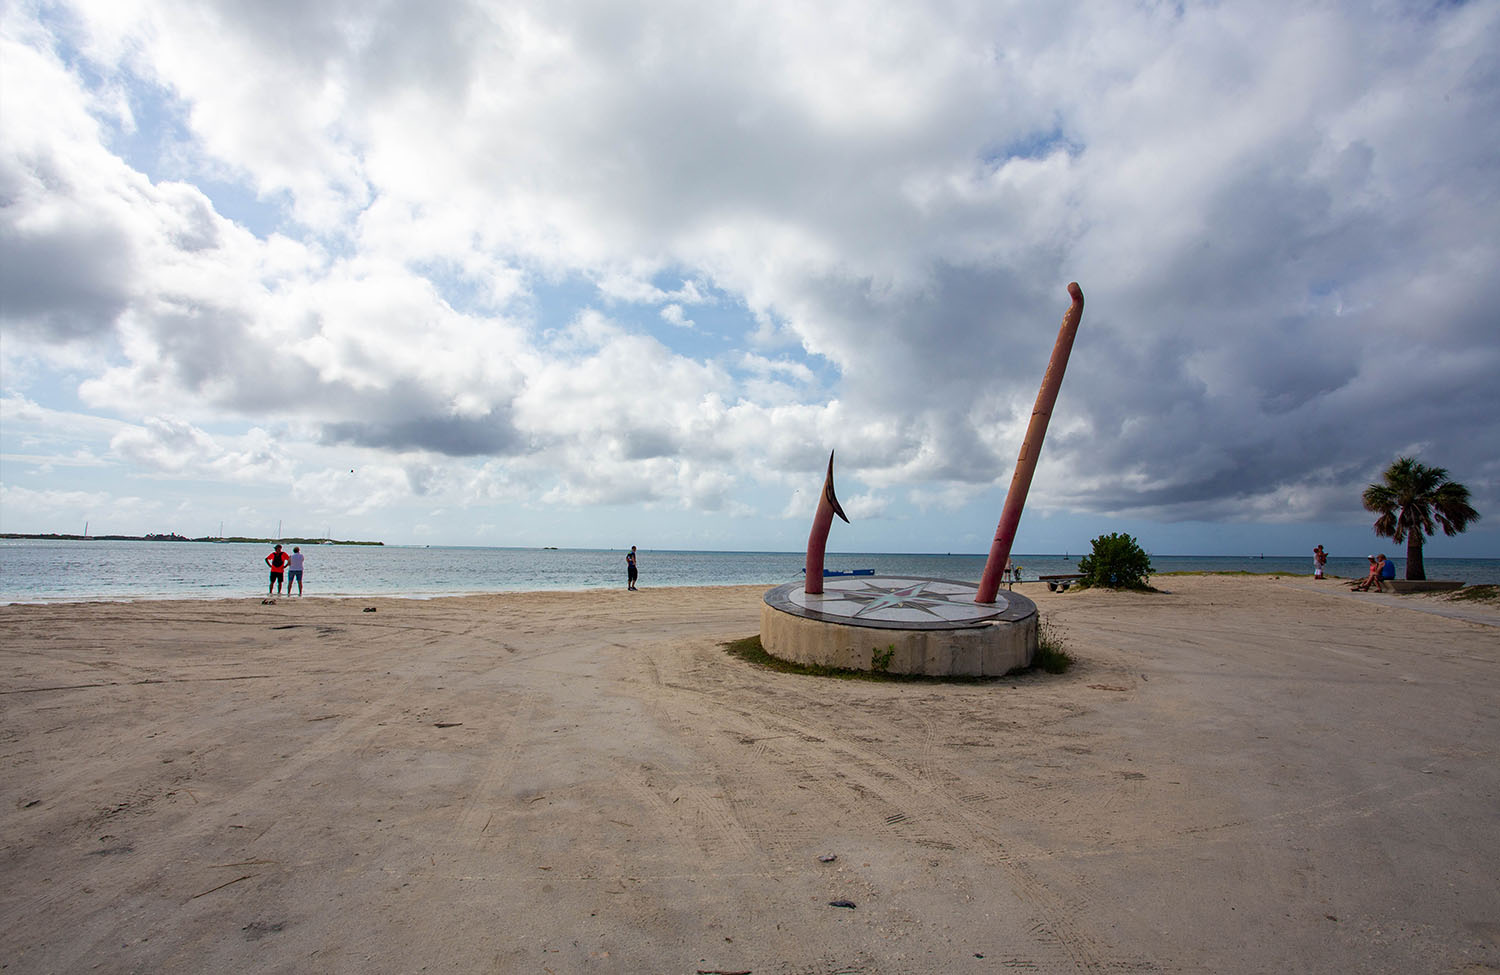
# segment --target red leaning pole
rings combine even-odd
[[[1067,286],[1073,302],[1065,315],[1036,401],[998,526],[981,579],[975,601],[984,605],[995,602],[1039,456],[1041,448],[1082,315],[1084,297],[1075,281]]]

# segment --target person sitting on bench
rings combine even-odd
[[[1369,563],[1369,571],[1367,577],[1352,587],[1355,591],[1368,591],[1372,586],[1378,589],[1380,574],[1380,567],[1377,563],[1375,556],[1367,556]]]

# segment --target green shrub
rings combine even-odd
[[[1084,577],[1078,585],[1114,588],[1145,589],[1152,570],[1149,557],[1132,536],[1122,533],[1099,536],[1092,540],[1092,553],[1079,559],[1078,570]]]

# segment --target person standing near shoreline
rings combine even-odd
[[[638,577],[638,568],[637,561],[636,546],[633,545],[626,557],[627,569],[627,591],[638,591],[636,584]]]
[[[1324,569],[1327,559],[1327,555],[1320,543],[1315,548],[1313,552],[1314,558],[1314,579],[1324,579]]]
[[[268,595],[274,594],[280,594],[282,587],[285,567],[290,560],[289,556],[282,550],[282,546],[278,543],[274,547],[274,551],[265,557],[265,562],[270,568],[270,573],[268,587]]]
[[[304,556],[300,551],[300,547],[294,546],[289,561],[286,582],[287,595],[291,595],[291,585],[295,581],[298,588],[298,595],[302,596],[302,587]]]

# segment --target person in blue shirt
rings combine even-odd
[[[1395,567],[1393,562],[1388,559],[1382,552],[1378,557],[1380,568],[1379,578],[1382,580],[1394,580],[1395,576]]]

